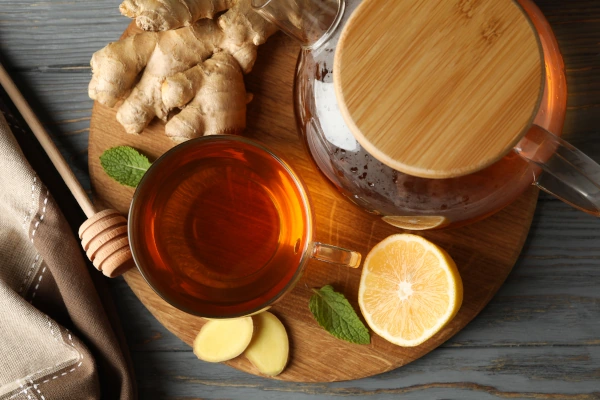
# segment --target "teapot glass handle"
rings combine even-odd
[[[537,176],[534,184],[546,192],[581,210],[600,217],[600,165],[582,152],[564,140],[535,124],[513,150],[524,159],[540,168],[544,172]]]

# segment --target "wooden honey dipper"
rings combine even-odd
[[[44,128],[2,65],[0,63],[0,82],[32,131],[57,170],[88,219],[81,226],[78,233],[87,256],[96,268],[101,271],[108,277],[114,277],[122,274],[134,265],[127,235],[127,219],[116,210],[108,209],[98,212]]]

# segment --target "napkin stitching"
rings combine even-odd
[[[25,288],[31,274],[36,268],[40,260],[40,256],[37,251],[34,261],[28,271],[18,291],[19,294],[21,294]],[[34,176],[33,181],[31,188],[31,206],[29,212],[25,216],[22,224],[24,229],[26,229],[25,225],[28,218],[33,214],[35,201],[34,200],[35,189],[37,184],[37,176]],[[38,228],[40,223],[44,218],[47,206],[47,203],[50,191],[46,190],[46,196],[43,204],[44,204],[41,215],[39,219],[36,223],[32,232],[31,242],[33,243],[33,238]],[[32,302],[38,288],[41,282],[41,280],[45,267],[38,280],[38,283],[35,288],[30,303]]]
[[[46,190],[46,193],[41,214],[38,221],[36,223],[32,232],[31,242],[33,243],[33,238],[40,224],[43,220],[46,212],[49,195],[49,190]],[[41,272],[36,285],[34,289],[30,303],[32,303],[36,295],[38,289],[41,283],[46,267],[44,266]],[[38,258],[36,255],[36,262]]]
[[[24,217],[22,224],[23,230],[27,231],[26,225],[27,219],[31,217],[34,211],[35,199],[35,190],[37,183],[37,176],[33,176],[33,182],[31,188],[31,201],[30,208],[28,212]],[[28,271],[26,276],[23,281],[18,291],[19,294],[21,294],[27,283],[31,274],[35,269],[37,263],[39,259],[39,253],[36,252],[36,256],[34,261]]]
[[[61,373],[60,376],[58,374],[41,382],[41,384],[46,383],[51,380],[53,380],[66,375],[74,371],[82,365],[83,359],[83,355],[75,346],[73,342],[72,336],[69,330],[66,329],[68,336],[70,344],[75,350],[77,352],[78,356],[77,360],[81,360],[77,365],[66,372]],[[54,334],[54,330],[52,329],[52,325],[49,317],[47,317],[47,321],[51,329],[51,333],[54,339],[58,342],[58,338]]]
[[[44,396],[38,388],[39,385],[34,383],[30,378],[29,380],[30,384],[34,386],[33,387],[41,397],[41,400],[45,400],[45,398]]]
[[[32,244],[33,243],[34,237],[37,230],[41,222],[43,221],[47,206],[48,199],[49,195],[49,191],[47,189],[46,191],[46,196],[43,203],[44,204],[41,215],[39,219],[36,223],[32,232],[31,239],[30,239]]]
[[[42,369],[30,374],[23,378],[21,379],[28,380],[32,381],[31,380],[30,378],[34,375],[38,374],[46,370],[56,367],[60,365],[60,363],[56,363],[55,365],[52,365]],[[25,390],[21,390],[20,392],[13,394],[10,398],[9,396],[8,400],[12,399],[22,393],[26,392],[31,386],[27,385]],[[23,387],[23,384],[21,384],[20,387]],[[56,337],[55,340],[57,340]]]
[[[34,197],[35,189],[37,181],[37,176],[34,175],[33,180],[33,182],[31,188],[31,199],[30,208],[28,212],[24,217],[22,224],[23,229],[26,230],[26,223],[28,218],[32,215],[34,208]]]
[[[34,384],[30,377],[37,374],[43,371],[54,367],[60,365],[58,364],[51,366],[47,367],[33,373],[25,377],[25,381],[29,380],[33,386],[33,387],[41,396],[41,392],[36,387],[40,385],[59,378],[73,372],[82,365],[84,359],[83,355],[77,348],[74,344],[72,335],[69,330],[65,328],[68,335],[69,343],[75,350],[77,352],[79,363],[68,371],[63,373],[54,375],[50,378],[46,379],[39,384]],[[57,336],[55,333],[51,319],[45,314],[47,321],[49,328],[50,326],[51,335],[55,341],[60,342]],[[23,390],[12,395],[9,400],[21,394],[26,394],[28,390],[32,388],[31,384],[27,384]],[[20,388],[23,388],[23,384],[20,384]],[[42,395],[42,400],[45,400],[44,396]],[[58,331],[60,335],[60,327]],[[30,395],[28,395],[28,399],[30,399]]]
[[[21,294],[31,274],[35,268],[37,263],[40,258],[40,257],[39,253],[37,253],[33,263],[31,265],[24,280],[19,289],[18,293]]]
[[[26,388],[17,394],[23,393],[28,395],[27,396],[28,400],[31,400],[31,396],[27,392],[31,387],[28,385],[25,387]],[[22,382],[19,386],[22,390],[23,388],[23,383]]]
[[[32,303],[34,299],[38,288],[41,283],[43,276],[44,273],[46,269],[46,266],[44,266],[42,270],[38,279],[38,282],[35,287],[31,298],[30,303]]]

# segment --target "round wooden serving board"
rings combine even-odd
[[[371,345],[355,345],[336,339],[318,326],[307,307],[312,290],[330,284],[345,295],[358,312],[357,297],[361,270],[339,267],[311,261],[296,288],[273,307],[271,311],[280,318],[288,330],[291,348],[289,364],[283,373],[275,378],[288,381],[325,382],[357,379],[385,372],[407,364],[434,349],[461,330],[483,309],[505,280],[517,260],[528,233],[538,196],[537,188],[532,187],[509,207],[484,221],[459,229],[422,233],[429,239],[446,249],[458,265],[464,283],[464,301],[461,309],[453,321],[431,339],[418,347],[406,348],[395,346],[373,333]],[[279,32],[259,49],[257,64],[245,80],[248,91],[255,95],[248,107],[246,136],[262,143],[287,160],[305,182],[311,195],[316,216],[316,240],[356,250],[365,257],[371,248],[386,237],[400,231],[347,201],[329,184],[312,163],[297,134],[293,108],[293,80],[299,46]],[[163,133],[163,124],[156,120],[139,136],[126,134],[115,118],[116,110],[95,103],[91,119],[89,146],[89,168],[96,201],[126,214],[134,191],[117,183],[106,175],[100,166],[99,157],[104,150],[118,145],[129,145],[136,148],[153,160],[174,145]],[[163,325],[190,346],[205,320],[173,308],[152,291],[135,268],[124,275],[126,281],[140,300]],[[259,375],[257,370],[242,356],[228,362],[230,366],[246,372]],[[124,35],[138,32],[134,26],[130,26]]]

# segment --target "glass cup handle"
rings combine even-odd
[[[515,152],[527,161],[541,168],[543,173],[536,177],[534,184],[546,192],[581,210],[600,217],[600,165],[582,152],[564,140],[535,124],[525,137],[514,148]]]
[[[317,242],[313,242],[311,246],[310,257],[325,262],[342,266],[346,266],[352,268],[358,268],[360,265],[362,257],[360,253],[334,246]]]

